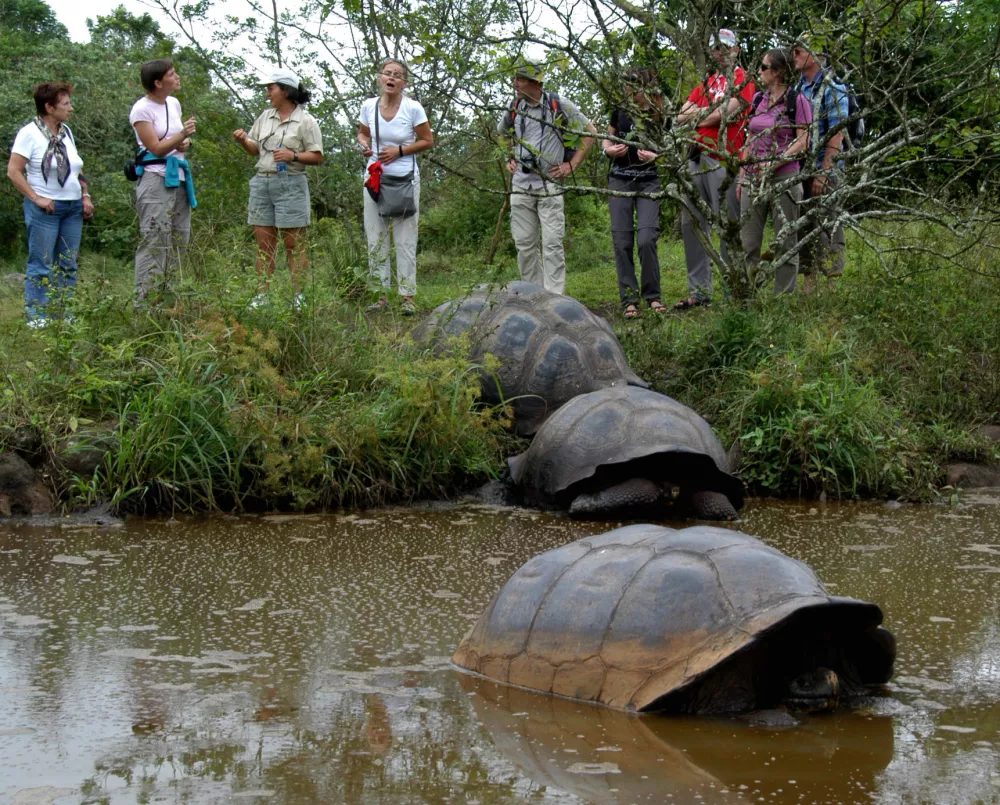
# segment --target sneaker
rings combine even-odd
[[[401,313],[405,316],[410,316],[416,314],[416,306],[413,297],[408,296],[404,296],[401,305]]]
[[[382,296],[373,304],[366,306],[366,312],[380,312],[385,310],[388,306],[388,301],[386,297]]]
[[[37,330],[46,328],[49,324],[49,319],[41,317],[40,318],[32,319],[27,321],[26,324],[29,328]]]
[[[269,297],[263,293],[257,293],[250,301],[247,305],[248,309],[258,309],[269,304]]]

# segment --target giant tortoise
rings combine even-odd
[[[691,409],[666,396],[653,391],[634,387],[615,387],[577,396],[557,411],[541,427],[527,451],[508,460],[512,477],[528,503],[544,507],[568,508],[571,515],[581,517],[608,516],[634,518],[663,513],[664,505],[677,505],[703,519],[733,520],[743,502],[743,485],[731,474],[728,456],[708,423]]]
[[[468,333],[471,340],[470,360],[484,364],[486,354],[495,356],[500,363],[495,372],[482,371],[482,399],[490,405],[509,400],[513,407],[515,429],[518,434],[530,437],[545,418],[567,401],[580,394],[607,387],[631,385],[646,387],[646,383],[632,372],[620,344],[609,324],[573,298],[548,291],[531,283],[516,281],[501,287],[483,285],[466,298],[446,303],[438,307],[412,334],[418,344],[443,349],[452,338]]]
[[[839,694],[861,694],[891,677],[895,655],[895,638],[881,626],[882,612],[876,604],[830,595],[810,567],[746,534],[716,527],[700,526],[679,530],[641,523],[580,540],[531,558],[507,581],[457,648],[452,660],[461,667],[511,685],[636,711],[699,714],[741,713],[786,704],[817,710],[835,707]]]

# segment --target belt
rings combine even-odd
[[[271,177],[277,177],[282,175],[282,173],[286,176],[294,176],[305,175],[305,171],[288,171],[280,173],[276,171],[259,171],[254,174],[258,177],[270,178]]]

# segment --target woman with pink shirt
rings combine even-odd
[[[778,247],[773,261],[776,265],[774,295],[794,292],[798,270],[797,234],[794,229],[802,196],[798,155],[807,153],[812,110],[807,98],[791,89],[792,68],[787,52],[780,48],[766,52],[759,68],[758,83],[763,89],[757,92],[752,103],[746,144],[743,150],[737,185],[737,195],[741,205],[741,236],[749,272],[754,273],[760,262],[765,225],[770,215]]]

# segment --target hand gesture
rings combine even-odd
[[[382,148],[381,148],[378,154],[378,159],[383,165],[387,165],[399,158],[399,146],[387,146]]]
[[[233,132],[233,136],[236,141],[242,145],[248,137],[248,133],[244,129],[240,128]]]
[[[637,156],[641,162],[650,162],[654,160],[658,157],[657,153],[649,150],[640,148],[637,152]]]
[[[814,196],[818,196],[827,193],[829,189],[828,184],[828,178],[826,174],[819,174],[813,179],[812,190]]]
[[[273,157],[276,162],[284,162],[288,163],[293,161],[294,154],[291,149],[281,147],[283,148],[278,148],[273,151]]]
[[[624,143],[616,143],[609,146],[605,151],[606,155],[612,158],[619,158],[626,155],[629,147]]]
[[[191,147],[191,142],[190,138],[185,138],[176,148],[177,151],[183,153],[188,151]]]
[[[83,216],[85,220],[91,220],[94,215],[94,205],[90,196],[84,196],[82,200],[83,202]]]
[[[39,196],[33,202],[44,212],[48,214],[55,214],[55,203],[53,199],[46,198]]]
[[[570,176],[573,172],[573,168],[569,162],[563,162],[552,167],[550,171],[550,176],[555,179],[565,178]]]
[[[518,171],[518,164],[517,160],[513,158],[509,158],[507,161],[507,166],[508,170],[512,175]]]
[[[184,122],[183,130],[186,137],[190,137],[192,135],[196,132],[196,120],[194,116],[191,116],[188,120]]]

